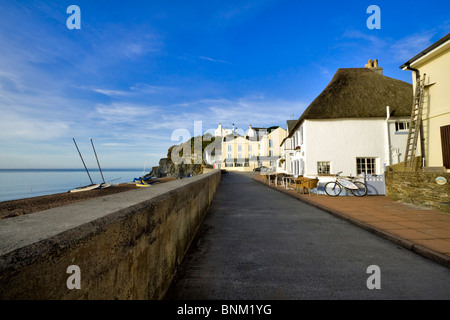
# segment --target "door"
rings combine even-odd
[[[443,165],[446,169],[450,169],[450,125],[440,127],[441,131],[441,140],[443,159]]]

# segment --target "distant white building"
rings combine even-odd
[[[235,127],[233,123],[233,129],[223,128],[220,122],[217,129],[215,129],[215,133],[214,136],[217,137],[224,137],[233,134],[235,131]]]
[[[274,166],[281,153],[280,142],[286,135],[286,131],[279,127],[263,128],[250,126],[246,133],[241,129],[238,130],[233,123],[232,129],[225,128],[219,123],[218,127],[215,131],[214,142],[206,147],[204,155],[205,162],[212,165],[217,169],[227,168],[231,170],[235,170],[244,171],[251,170],[258,166]]]
[[[246,134],[250,140],[259,141],[268,134],[268,132],[266,128],[252,127],[252,125],[249,125],[249,128]]]

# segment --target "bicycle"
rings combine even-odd
[[[363,183],[359,181],[354,181],[354,177],[350,177],[347,179],[338,179],[342,171],[336,174],[336,180],[332,182],[328,182],[325,186],[325,191],[327,195],[332,197],[336,197],[340,195],[343,189],[349,190],[354,195],[358,197],[364,197],[367,193],[367,186]]]

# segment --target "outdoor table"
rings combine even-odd
[[[287,176],[283,177],[283,187],[284,185],[285,189],[289,189],[289,187],[292,183],[292,182],[294,179],[294,177],[290,176]]]
[[[284,173],[276,173],[275,176],[275,185],[278,185],[278,180],[280,177],[282,182],[285,175]]]
[[[274,183],[275,183],[276,175],[275,173],[266,173],[264,174],[268,177],[267,178],[270,186],[271,182],[271,180],[274,179]]]

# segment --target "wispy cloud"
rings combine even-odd
[[[82,89],[92,90],[92,91],[114,98],[140,97],[143,98],[146,96],[151,95],[167,93],[176,91],[175,89],[170,87],[164,86],[159,86],[142,83],[139,83],[132,86],[127,90],[119,90],[99,88],[92,88],[94,89],[83,87],[79,87]]]
[[[0,111],[2,115],[0,123],[0,130],[1,134],[0,139],[4,141],[11,140],[17,140],[17,139],[29,141],[46,141],[54,139],[58,139],[62,135],[66,134],[69,128],[69,124],[56,118],[48,118],[46,119],[33,117],[33,115],[21,113],[7,108],[0,108]]]
[[[368,58],[375,58],[374,55],[387,55],[392,62],[399,63],[407,61],[428,47],[436,41],[436,35],[442,33],[448,23],[448,22],[434,28],[430,30],[412,34],[396,39],[388,38],[384,38],[354,30],[347,30],[339,40],[339,43],[335,46],[350,48],[357,45],[359,48],[358,53],[366,55],[371,54]],[[356,44],[351,41],[362,40],[367,42],[367,46],[361,47],[360,43]]]
[[[354,30],[348,30],[343,34],[342,38],[346,39],[363,40],[367,42],[372,46],[379,47],[383,47],[385,46],[387,42],[379,37],[372,35],[367,34],[360,31]]]
[[[153,115],[156,109],[154,107],[137,105],[133,105],[126,103],[114,103],[110,105],[100,104],[95,107],[95,110],[99,118],[103,123],[118,124],[118,123],[132,125],[136,125],[146,121],[146,119]]]
[[[100,93],[107,96],[114,97],[118,97],[116,96],[122,97],[129,96],[133,94],[133,93],[129,91],[115,90],[104,89],[100,89],[96,88],[98,89],[93,89],[94,92]]]
[[[248,127],[249,124],[265,126],[276,125],[285,126],[286,120],[291,119],[291,114],[301,114],[307,106],[304,102],[298,101],[270,100],[258,95],[231,99],[224,98],[210,99],[202,99],[183,103],[185,112],[179,113],[165,113],[161,115],[162,121],[155,127],[169,129],[184,128],[188,129],[192,127],[195,121],[202,121],[204,130],[216,128],[218,123],[235,123],[242,127]],[[172,109],[177,110],[177,108]]]
[[[205,60],[217,63],[232,64],[229,62],[224,60],[218,59],[214,59],[209,57],[203,56],[199,56],[198,58],[202,60]]]
[[[430,31],[411,35],[393,42],[390,46],[389,50],[393,53],[395,58],[403,61],[407,61],[428,47],[434,42],[433,39],[436,33],[435,31]]]

